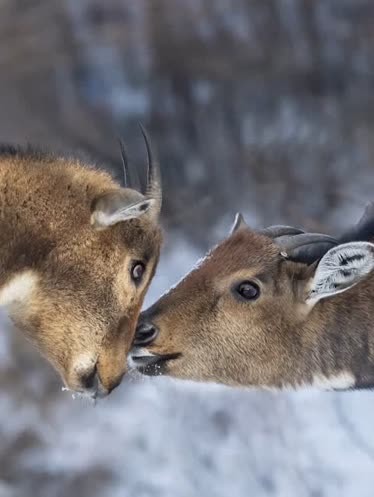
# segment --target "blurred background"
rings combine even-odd
[[[58,151],[82,153],[120,177],[121,173],[117,136],[125,138],[134,170],[143,171],[145,152],[137,124],[140,120],[149,130],[162,162],[164,193],[163,225],[165,229],[164,255],[147,300],[147,304],[185,273],[210,245],[226,235],[236,210],[243,210],[252,227],[284,222],[335,234],[358,218],[366,203],[374,198],[374,1],[365,0],[2,0],[0,4],[0,141],[15,143],[36,143]],[[271,393],[183,383],[164,379],[127,379],[121,387],[94,408],[61,392],[59,379],[18,334],[4,322],[0,335],[0,497],[198,497],[290,496],[305,497],[372,497],[374,482],[374,393]]]

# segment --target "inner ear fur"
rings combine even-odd
[[[310,284],[310,293],[307,299],[307,303],[313,305],[320,300],[325,298],[332,297],[349,289],[361,282],[374,270],[374,244],[367,242],[352,242],[339,245],[329,250],[320,260],[315,269],[313,277]]]
[[[107,192],[103,194],[94,200],[91,207],[91,224],[98,229],[104,229],[114,225],[120,222],[139,217],[146,213],[155,204],[153,199],[147,198],[135,190],[122,188],[124,189]]]

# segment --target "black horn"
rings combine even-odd
[[[305,245],[324,243],[329,243],[335,245],[339,242],[331,236],[317,233],[302,233],[302,234],[291,236],[282,236],[276,238],[276,243],[286,249],[291,250],[298,248]]]
[[[344,243],[358,241],[374,241],[374,203],[372,202],[366,206],[364,213],[357,223],[353,226],[348,228],[344,233],[336,238],[333,238],[327,235],[317,234],[307,234],[296,228],[285,226],[272,226],[258,232],[273,239],[281,248],[283,253],[287,258],[296,262],[300,262],[310,264],[321,258],[324,254],[334,246]]]
[[[283,256],[292,261],[308,264],[312,264],[319,259],[329,250],[334,246],[338,245],[339,241],[328,235],[316,233],[305,233],[303,230],[289,226],[277,225],[258,231],[263,235],[273,239],[273,240],[281,249]]]
[[[276,225],[260,230],[259,232],[264,235],[271,238],[277,238],[279,237],[288,235],[289,236],[296,235],[304,233],[304,231],[300,229],[294,227],[282,225]]]
[[[325,253],[333,247],[339,244],[339,241],[330,236],[317,233],[303,233],[299,234],[286,236],[282,236],[273,240],[281,247],[283,253],[287,259],[297,262],[311,264],[322,257]]]

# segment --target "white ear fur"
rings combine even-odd
[[[130,205],[125,205],[118,208],[112,211],[108,210],[101,210],[99,209],[94,211],[91,218],[91,223],[97,226],[97,227],[104,228],[112,226],[120,222],[126,221],[131,219],[138,218],[147,212],[154,205],[156,201],[153,199],[143,199],[139,201]]]
[[[313,305],[321,299],[332,296],[347,290],[355,285],[365,278],[374,268],[374,244],[367,242],[352,242],[336,246],[329,250],[320,261],[318,265],[312,280],[310,292],[307,303]]]

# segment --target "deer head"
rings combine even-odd
[[[94,397],[108,394],[120,381],[126,369],[126,356],[133,338],[142,302],[158,262],[161,240],[161,234],[158,221],[161,205],[161,192],[159,168],[152,155],[149,139],[142,128],[148,152],[148,184],[144,194],[129,188],[118,185],[109,175],[75,161],[9,149],[0,154],[1,193],[0,198],[0,269],[0,304],[7,309],[12,318],[60,374],[68,389]],[[128,161],[123,153],[125,166]]]
[[[218,382],[230,385],[269,387],[293,386],[317,384],[329,388],[349,388],[374,383],[374,359],[363,352],[368,350],[368,334],[372,328],[374,306],[372,295],[374,281],[370,274],[374,266],[374,245],[365,241],[338,245],[336,240],[326,235],[306,234],[293,228],[282,226],[256,232],[247,227],[239,215],[230,236],[209,253],[206,258],[177,285],[141,315],[133,348],[129,358],[130,365],[144,373],[153,375],[164,374],[183,379]],[[369,343],[374,344],[374,331]]]

